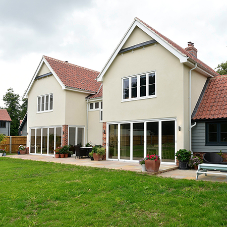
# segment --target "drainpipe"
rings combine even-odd
[[[86,100],[87,102],[87,107],[86,120],[86,127],[87,125],[86,130],[86,141],[85,145],[88,141],[88,99]]]
[[[191,120],[191,71],[197,68],[197,63],[196,63],[194,68],[192,68],[189,72],[189,149],[191,152],[191,146],[192,148],[191,143],[191,127],[192,129]]]

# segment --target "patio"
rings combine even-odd
[[[106,168],[120,170],[125,170],[130,171],[141,172],[141,166],[136,162],[131,162],[113,161],[107,160],[109,161],[92,161],[88,158],[80,159],[75,159],[75,157],[67,158],[54,158],[53,156],[35,155],[9,155],[5,157],[14,158],[29,160],[39,161],[52,162],[65,164],[69,164],[82,166],[86,166],[102,168]],[[191,179],[195,180],[196,178],[196,170],[182,170],[178,169],[178,167],[174,165],[167,165],[161,164],[160,167],[158,174],[155,175],[163,177],[169,177],[179,179]],[[199,176],[199,180],[210,181],[223,182],[227,182],[227,177],[223,175],[223,176],[212,175],[208,173],[208,175],[207,176],[203,175]]]

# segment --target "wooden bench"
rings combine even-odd
[[[198,169],[196,173],[196,180],[197,180],[199,175],[204,174],[205,174],[206,177],[208,172],[208,170],[219,171],[224,171],[224,172],[213,172],[209,172],[209,174],[226,175],[227,176],[227,170],[227,165],[223,164],[213,164],[203,163],[198,165]],[[226,173],[224,173],[225,171],[226,172]]]

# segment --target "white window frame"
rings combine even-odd
[[[156,98],[157,96],[156,85],[156,78],[157,76],[156,71],[149,71],[149,72],[137,74],[138,75],[132,75],[127,77],[123,77],[122,80],[122,102],[126,102],[129,101],[145,99],[150,98]],[[155,75],[155,95],[149,95],[149,75],[150,73],[154,73]],[[144,96],[140,97],[140,76],[144,76],[142,75],[146,75],[146,96]],[[132,79],[133,77],[137,77],[137,96],[136,98],[132,98],[132,85],[131,87]],[[129,97],[128,99],[124,99],[123,97],[124,85],[124,79],[129,79]]]
[[[51,94],[53,98],[53,93],[50,93],[48,94],[37,96],[37,113],[41,113],[54,111],[53,110],[53,100],[52,103],[52,108],[51,110],[50,100]],[[46,106],[47,101],[48,99],[48,105],[46,109]],[[42,101],[44,98],[44,103],[42,103]],[[42,110],[42,104],[43,106],[44,104],[43,108],[44,107]]]
[[[89,111],[94,111],[101,110],[101,102],[103,101],[92,101],[94,102],[89,102]],[[100,103],[98,105],[100,106],[97,108],[95,108],[95,104],[98,103]],[[90,105],[91,104],[93,104],[93,108],[91,110]]]

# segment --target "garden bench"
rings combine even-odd
[[[208,170],[218,171],[222,171],[227,172],[227,165],[223,164],[215,164],[203,163],[198,165],[198,169],[196,173],[196,180],[197,180],[199,175],[204,174],[206,175],[204,176],[207,176]],[[219,172],[209,172],[209,174],[226,175],[227,177],[227,173]]]

